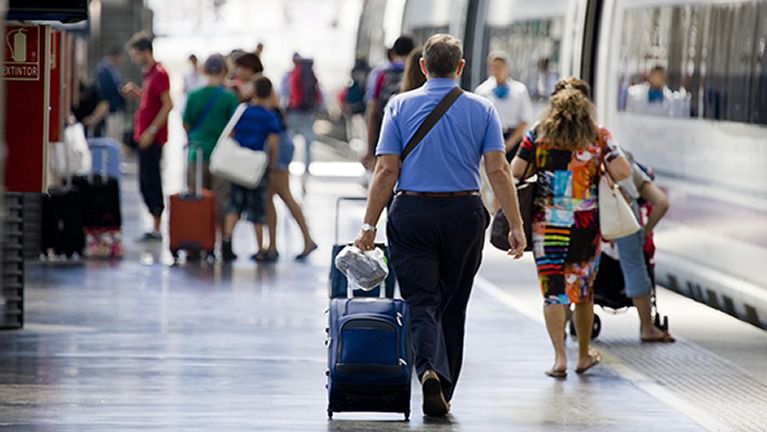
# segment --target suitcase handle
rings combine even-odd
[[[342,201],[351,201],[358,202],[367,201],[367,197],[340,197],[336,200],[335,213],[335,244],[339,244],[340,209]]]
[[[108,177],[109,149],[104,147],[100,149],[101,155],[102,153],[100,171],[99,175],[106,184]],[[95,169],[91,163],[91,171],[89,180],[93,184],[95,179],[96,174],[95,173]]]
[[[195,186],[194,190],[189,190],[189,187],[186,188],[188,193],[193,194],[197,198],[202,197],[203,181],[203,149],[202,145],[197,145],[195,148],[196,153],[195,154]],[[184,175],[187,180],[186,182],[188,186],[188,176],[186,170],[185,171]]]

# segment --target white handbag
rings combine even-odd
[[[608,171],[603,166],[603,173],[599,180],[598,193],[599,219],[602,238],[606,240],[612,240],[628,236],[639,231],[640,226],[630,206],[626,201],[621,192],[618,185],[614,182],[610,185],[610,180]]]
[[[249,188],[255,188],[260,184],[268,166],[268,154],[264,151],[258,151],[243,147],[232,137],[231,133],[247,107],[245,104],[240,104],[222,133],[212,153],[210,161],[210,171],[214,175],[241,186]]]

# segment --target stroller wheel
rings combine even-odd
[[[571,337],[576,338],[577,336],[575,325],[572,319],[570,319],[569,322],[569,333]]]
[[[592,327],[592,331],[591,338],[592,340],[596,339],[599,335],[601,331],[601,319],[598,314],[597,316],[595,313]]]
[[[591,340],[596,339],[599,335],[601,331],[601,318],[595,314],[592,326]],[[569,332],[572,337],[575,338],[577,337],[577,333],[574,322],[573,320],[569,320]]]

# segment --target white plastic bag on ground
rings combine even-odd
[[[378,248],[364,252],[358,248],[353,246],[347,246],[339,252],[335,259],[335,265],[342,273],[346,275],[352,285],[367,291],[372,290],[383,282],[388,275],[388,266],[383,251]]]

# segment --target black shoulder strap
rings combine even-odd
[[[463,92],[460,87],[455,87],[445,96],[429,114],[406,145],[400,157],[401,161],[404,161],[405,159],[415,148],[443,116]]]

